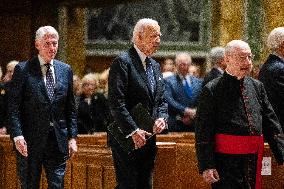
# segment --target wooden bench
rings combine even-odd
[[[208,189],[211,187],[204,182],[198,172],[194,143],[194,133],[172,133],[165,135],[157,135],[157,141],[158,151],[154,173],[154,189]],[[106,133],[99,133],[94,135],[79,135],[77,140],[78,146],[78,153],[73,158],[68,161],[65,179],[65,189],[113,189],[116,183],[111,151],[107,145],[107,140]],[[9,136],[0,136],[0,188],[7,189],[16,189],[20,188],[17,178],[16,171],[16,159],[11,140],[10,140]],[[272,157],[272,176],[263,176],[263,189],[268,189],[272,188],[277,189],[284,189],[284,169],[282,166],[278,166]],[[47,189],[46,179],[43,174],[41,189]],[[272,156],[268,145],[265,145],[265,156]]]

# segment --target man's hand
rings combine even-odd
[[[216,169],[208,169],[204,171],[202,175],[205,182],[209,183],[210,184],[211,184],[220,180],[219,175]]]
[[[144,136],[151,136],[152,134],[147,132],[143,130],[137,130],[132,136],[133,142],[134,140],[135,148],[136,149],[143,147],[146,143],[146,137]]]
[[[157,120],[156,118],[153,129],[153,133],[160,133],[166,128],[167,124],[164,118],[158,118]]]
[[[18,139],[15,143],[16,148],[19,152],[20,154],[26,157],[28,156],[28,154],[27,145],[25,139]]]
[[[71,138],[68,143],[69,151],[69,157],[71,158],[75,153],[76,151],[77,153],[77,147],[76,140],[73,138]]]

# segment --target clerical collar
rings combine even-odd
[[[135,48],[139,56],[142,63],[146,61],[144,60],[148,57],[134,44],[134,48]]]
[[[48,63],[47,62],[46,63],[40,55],[38,55],[38,57],[40,64],[41,67],[45,65],[44,64]],[[53,58],[50,62],[50,65],[52,68],[53,64]]]
[[[231,76],[237,79],[238,80],[242,80],[244,78],[239,78],[236,76],[228,72],[228,70],[225,70],[226,73]]]

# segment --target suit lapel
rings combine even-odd
[[[41,69],[40,64],[38,57],[36,57],[29,61],[30,72],[33,79],[35,83],[38,86],[39,92],[45,97],[43,98],[49,101],[50,101],[46,88],[44,81],[43,76]]]
[[[150,86],[148,84],[148,79],[144,68],[140,58],[134,47],[133,46],[130,50],[130,51],[132,62],[135,68],[142,79],[141,81],[143,82],[144,86],[145,89],[150,97],[152,97],[150,90]]]
[[[54,63],[53,61],[54,65],[55,79],[55,87],[54,91],[55,89],[54,98],[55,100],[58,90],[59,92],[60,84],[62,83],[61,78],[63,77],[58,77],[62,74],[62,70],[60,65],[54,58]]]

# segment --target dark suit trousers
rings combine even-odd
[[[17,151],[18,174],[21,182],[21,189],[38,189],[41,177],[42,167],[43,166],[45,171],[48,183],[48,189],[64,189],[64,177],[66,166],[67,154],[63,154],[59,151],[58,146],[56,139],[54,130],[52,128],[49,133],[48,140],[45,150],[44,148],[41,152],[33,152],[33,149],[28,149],[28,157],[24,157]]]
[[[110,141],[114,163],[116,174],[116,179],[118,184],[115,189],[152,189],[153,177],[153,172],[156,153],[155,138],[154,136],[152,141],[148,141],[145,147],[134,151],[129,155],[122,150],[118,145],[116,141],[113,141],[114,139]]]

